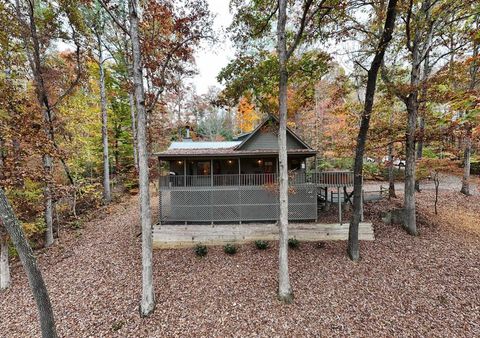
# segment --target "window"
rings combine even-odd
[[[197,175],[210,175],[210,161],[200,161],[198,162],[197,163]]]

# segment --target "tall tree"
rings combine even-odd
[[[143,84],[143,78],[142,55],[139,34],[139,12],[140,8],[137,0],[129,0],[130,37],[132,45],[133,65],[133,77],[135,89],[135,98],[137,114],[137,136],[138,156],[139,178],[140,202],[140,213],[142,232],[142,298],[140,306],[140,312],[142,316],[148,316],[155,310],[155,299],[153,285],[152,252],[152,240],[151,221],[148,162],[147,141],[147,124],[145,104],[145,94]]]
[[[52,17],[49,12],[53,7],[48,4],[43,4],[34,0],[16,0],[16,19],[20,26],[24,47],[33,76],[38,106],[42,112],[44,132],[49,143],[55,151],[46,151],[43,156],[43,167],[45,175],[45,183],[43,191],[44,197],[44,215],[46,227],[45,238],[45,245],[49,246],[54,243],[53,228],[53,190],[52,180],[54,152],[59,150],[55,138],[54,120],[55,110],[65,97],[71,94],[73,90],[79,83],[81,79],[80,45],[78,29],[82,27],[82,21],[74,2],[62,6]],[[46,80],[46,74],[47,68],[45,64],[47,48],[53,41],[55,34],[64,34],[60,31],[50,32],[51,27],[57,27],[64,28],[57,22],[47,22],[51,20],[58,20],[62,17],[66,17],[70,31],[71,41],[76,45],[76,53],[77,69],[76,76],[62,92],[53,94],[49,89]],[[73,179],[65,160],[61,157],[61,162],[69,180],[73,185]],[[41,24],[45,32],[40,30],[37,20]],[[38,17],[43,13],[45,17]],[[56,100],[52,97],[56,96]]]
[[[10,287],[10,272],[8,252],[8,246],[7,235],[2,226],[0,224],[0,290],[6,289]]]
[[[416,129],[419,105],[419,97],[421,81],[421,68],[427,55],[431,49],[434,33],[438,27],[439,23],[439,16],[432,16],[432,12],[437,12],[443,4],[442,0],[433,3],[429,0],[416,1],[410,0],[404,9],[403,17],[405,33],[404,43],[408,52],[408,57],[410,64],[410,74],[407,92],[400,90],[399,87],[394,85],[386,71],[385,67],[382,67],[382,77],[391,91],[405,104],[407,112],[407,125],[405,141],[406,146],[405,187],[404,198],[405,220],[405,227],[408,233],[412,235],[417,235],[416,220],[415,193],[415,181],[416,151],[415,147],[416,137]]]
[[[279,221],[279,229],[280,233],[279,240],[279,279],[278,296],[280,300],[287,302],[292,302],[293,294],[289,278],[288,263],[288,171],[286,139],[287,101],[287,86],[288,77],[286,65],[288,61],[288,57],[286,43],[286,34],[285,29],[287,18],[287,0],[279,0],[279,11],[277,25],[277,49],[279,57],[279,128],[278,137],[279,159],[279,204],[280,208]]]
[[[296,50],[299,45],[307,41],[313,41],[321,36],[325,38],[327,30],[327,24],[332,21],[331,17],[334,10],[343,8],[343,1],[327,0],[316,1],[310,0],[289,2],[285,0],[253,1],[236,0],[232,2],[232,7],[236,9],[235,17],[230,29],[239,48],[246,52],[246,56],[239,59],[248,60],[250,51],[273,61],[265,63],[266,69],[275,75],[272,88],[278,88],[278,101],[279,123],[278,141],[279,155],[279,207],[280,211],[278,224],[279,228],[279,278],[278,299],[289,303],[293,298],[293,293],[290,282],[288,268],[288,166],[287,161],[286,138],[288,81],[290,75],[288,71],[289,62]],[[272,54],[265,48],[265,40],[275,43],[279,61],[267,56]],[[272,26],[272,22],[277,19],[276,31]],[[287,21],[287,5],[291,14]],[[226,69],[227,78],[231,70]],[[234,69],[239,67],[233,64]]]
[[[355,261],[359,259],[359,252],[358,229],[361,218],[362,210],[362,206],[363,166],[363,160],[370,119],[373,108],[378,74],[387,47],[392,38],[395,22],[397,0],[390,0],[388,4],[387,13],[382,34],[375,50],[375,54],[368,70],[368,76],[365,94],[364,107],[361,117],[361,123],[357,138],[354,169],[354,192],[353,213],[349,228],[348,249],[348,253],[350,258]]]
[[[21,226],[15,215],[13,210],[6,197],[4,192],[0,187],[0,226],[5,227],[18,253],[23,266],[27,274],[30,287],[37,305],[41,327],[42,337],[47,338],[57,338],[54,316],[48,292],[41,273],[37,265],[34,254],[26,239]]]
[[[478,115],[478,110],[475,109],[475,103],[470,100],[467,100],[465,112],[465,129],[463,158],[464,170],[463,172],[461,192],[466,195],[470,195],[470,180],[471,162],[472,140],[473,120],[476,115]],[[479,52],[480,46],[480,14],[476,13],[473,25],[474,28],[472,34],[472,55],[469,70],[469,74],[470,78],[468,88],[468,93],[473,94],[473,93],[479,82],[478,75],[480,68],[480,56]],[[480,6],[477,5],[477,11],[480,11]]]
[[[105,64],[106,60],[105,56],[104,45],[106,44],[104,36],[105,26],[105,20],[102,7],[97,3],[91,14],[91,28],[96,40],[95,45],[98,55],[99,78],[100,98],[100,112],[102,124],[102,148],[103,170],[103,199],[106,204],[111,203],[110,174],[109,152],[108,131],[108,116],[107,105],[108,107],[105,84]]]

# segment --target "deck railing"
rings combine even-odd
[[[261,173],[259,174],[234,174],[212,175],[171,175],[161,176],[159,180],[161,187],[171,188],[176,187],[203,187],[212,186],[216,187],[229,186],[260,186],[278,183],[278,175],[275,173]],[[289,185],[313,184],[324,187],[340,187],[353,185],[353,172],[347,171],[327,171],[323,172],[295,172],[289,173]]]

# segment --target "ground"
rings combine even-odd
[[[64,231],[59,242],[52,248],[38,253],[39,263],[46,281],[54,308],[59,334],[65,337],[259,336],[263,337],[282,336],[444,336],[467,337],[480,336],[480,225],[476,222],[480,211],[480,195],[466,197],[449,189],[440,191],[439,216],[433,214],[433,192],[427,189],[418,195],[420,236],[414,238],[406,234],[399,226],[381,224],[380,211],[398,205],[402,200],[384,201],[367,205],[366,216],[374,222],[376,241],[361,244],[361,260],[355,264],[345,256],[346,242],[302,243],[298,249],[290,251],[290,270],[295,299],[291,305],[280,304],[276,298],[277,250],[275,246],[260,252],[251,245],[243,245],[235,256],[226,256],[220,248],[211,248],[205,258],[197,258],[190,249],[154,251],[155,288],[158,307],[152,317],[141,319],[138,313],[140,294],[141,268],[137,197],[126,197],[121,201],[99,211],[89,220],[85,220],[80,229]],[[12,271],[13,288],[0,294],[0,337],[27,337],[40,335],[37,312],[24,272],[18,263],[14,263]]]

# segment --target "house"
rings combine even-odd
[[[188,135],[182,142],[173,142],[166,151],[154,154],[168,169],[168,174],[159,176],[159,223],[188,222],[192,223],[277,221],[279,212],[277,187],[278,179],[278,142],[277,138],[278,122],[277,117],[269,116],[251,133],[243,134],[233,141],[210,142],[192,141]],[[320,194],[328,194],[328,188],[337,188],[340,197],[340,187],[353,186],[353,176],[351,172],[308,172],[306,159],[316,157],[316,152],[291,130],[287,128],[287,143],[289,178],[289,219],[299,221],[313,221],[317,219],[318,201]]]

